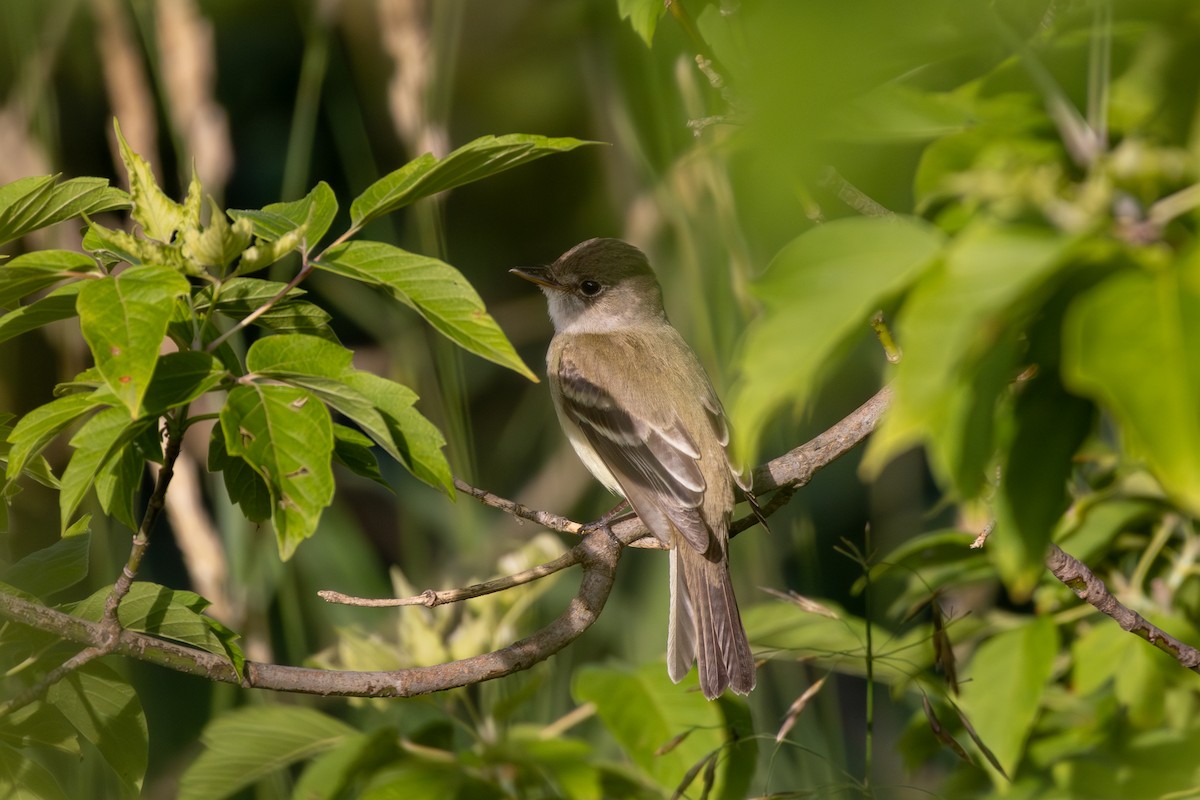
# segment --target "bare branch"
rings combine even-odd
[[[557,558],[516,574],[483,582],[464,588],[438,591],[429,588],[417,595],[403,598],[359,598],[328,590],[319,591],[318,596],[331,603],[368,607],[387,607],[420,605],[430,607],[466,600],[510,589],[548,576],[578,563],[579,559],[571,550]]]
[[[1069,555],[1052,543],[1046,559],[1046,566],[1055,577],[1074,591],[1078,597],[1118,623],[1122,629],[1136,635],[1169,654],[1185,667],[1196,672],[1200,672],[1200,650],[1182,642],[1146,620],[1139,614],[1120,603],[1086,565]]]
[[[574,534],[583,533],[583,525],[560,515],[549,512],[536,510],[470,485],[456,477],[453,482],[457,490],[474,498],[485,505],[502,510],[516,517],[534,522],[549,529]]]

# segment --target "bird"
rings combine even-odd
[[[626,501],[655,537],[670,548],[670,603],[667,645],[668,676],[677,684],[697,665],[700,689],[710,701],[728,689],[745,696],[756,685],[756,664],[740,615],[729,572],[729,530],[737,487],[741,488],[759,522],[764,520],[751,492],[749,473],[739,471],[729,455],[730,431],[722,404],[696,355],[666,317],[661,287],[643,251],[616,238],[593,238],[576,245],[546,267],[520,267],[509,271],[538,285],[546,296],[554,333],[547,354],[547,379],[559,422],[583,464],[600,483]]]

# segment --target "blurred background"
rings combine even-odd
[[[913,211],[912,176],[926,140],[964,123],[954,107],[927,109],[910,129],[900,115],[841,102],[932,60],[917,82],[926,89],[950,88],[999,65],[1011,52],[970,3],[866,4],[861,14],[828,4],[783,3],[722,34],[715,21],[741,12],[737,3],[683,3],[681,16],[663,15],[649,45],[622,12],[637,14],[638,3],[612,0],[5,0],[0,15],[0,183],[39,174],[122,176],[111,130],[116,116],[132,148],[152,162],[167,193],[179,197],[192,168],[221,206],[240,210],[298,198],[324,179],[342,204],[333,235],[347,227],[349,202],[373,181],[426,151],[439,155],[484,134],[531,133],[605,142],[537,161],[371,224],[362,235],[444,259],[464,273],[529,365],[540,375],[551,330],[541,294],[506,273],[511,266],[545,264],[587,237],[620,236],[647,250],[663,284],[669,316],[697,351],[723,397],[736,388],[738,342],[756,307],[749,287],[784,243],[823,220],[869,212],[873,202],[902,213]],[[205,469],[207,441],[198,428],[171,490],[170,529],[157,533],[142,577],[205,595],[214,615],[244,635],[248,658],[377,669],[432,662],[508,643],[557,615],[575,589],[572,572],[522,595],[452,609],[383,611],[331,607],[316,599],[319,588],[367,596],[466,584],[550,557],[571,543],[461,497],[453,503],[392,464],[381,464],[393,492],[344,472],[317,534],[281,565],[273,536],[246,523]],[[614,504],[575,459],[555,421],[546,387],[459,352],[406,309],[364,287],[317,274],[304,284],[363,368],[407,383],[421,396],[419,408],[443,430],[456,476],[532,507],[588,521]],[[856,454],[824,470],[772,522],[772,534],[753,528],[731,547],[735,585],[744,608],[770,601],[763,588],[818,597],[863,616],[872,610],[854,585],[864,570],[845,550],[887,551],[915,533],[965,521],[940,504],[919,455],[899,458],[868,488],[856,478]],[[572,710],[571,677],[581,664],[661,661],[665,642],[667,560],[661,552],[634,550],[624,555],[613,595],[599,622],[576,644],[525,674],[446,697],[387,703],[322,703],[332,714],[388,717],[405,730],[442,713],[485,739],[490,726],[556,720]],[[824,670],[786,659],[766,664],[749,705],[762,740],[753,791],[835,796],[864,777],[865,683],[852,675],[831,678],[781,746],[772,739],[789,706]],[[277,700],[135,664],[122,664],[135,681],[148,717],[152,752],[145,796],[170,797],[206,723],[231,707]],[[806,441],[868,398],[881,383],[884,353],[867,327],[798,415],[785,414],[767,427],[756,451],[756,464]],[[47,401],[54,387],[88,365],[78,330],[65,325],[51,334],[19,337],[0,348],[0,409],[20,414]],[[929,744],[906,770],[898,744],[920,701],[875,693],[873,783],[921,796],[937,787],[956,761]],[[50,491],[31,485],[14,508],[7,546],[14,559],[57,537],[57,503]],[[128,531],[97,518],[91,584],[77,588],[80,597],[112,580],[128,552]],[[999,3],[1011,29],[1023,37],[1056,18],[1091,18],[1086,3]],[[64,224],[18,246],[78,248],[80,226]],[[1058,51],[1068,92],[1076,95],[1087,43]],[[593,718],[574,730],[616,759],[618,751]],[[974,584],[962,607],[991,605],[995,584]],[[1161,23],[1183,6],[1156,2],[1146,15]],[[750,50],[760,57],[744,68],[727,57]],[[285,281],[297,265],[285,261],[270,276]],[[59,466],[67,453],[61,440],[48,455]],[[286,797],[284,784],[257,794]]]

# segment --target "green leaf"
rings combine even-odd
[[[946,420],[962,420],[961,404],[966,398],[962,388],[975,380],[974,366],[991,356],[989,371],[993,376],[1005,367],[994,358],[1005,346],[1014,356],[1015,328],[1024,306],[1058,267],[1072,240],[1046,229],[1011,226],[1001,229],[982,223],[960,235],[946,254],[944,262],[917,284],[897,318],[896,334],[904,355],[895,373],[893,402],[881,426],[868,445],[862,468],[870,476],[876,475],[893,457],[913,446],[928,442],[933,467],[941,480],[957,478],[950,442],[966,442],[989,447],[988,438],[944,424]]]
[[[95,492],[103,512],[133,531],[139,528],[137,496],[140,491],[147,461],[163,462],[162,443],[157,429],[152,423],[140,427],[132,440],[97,470],[94,482]]]
[[[128,268],[115,277],[88,282],[79,293],[77,305],[83,335],[89,346],[98,369],[112,391],[135,418],[145,413],[142,402],[157,364],[160,347],[178,297],[189,293],[187,279],[168,267],[147,265]]]
[[[294,287],[269,310],[256,318],[254,324],[271,331],[286,334],[295,333],[312,335],[336,342],[336,336],[329,327],[330,315],[317,305],[299,299],[306,292]],[[230,318],[240,320],[273,298],[287,286],[283,283],[249,278],[232,278],[221,284],[215,310]],[[204,313],[212,307],[212,288],[206,288],[197,295],[194,302],[197,313]]]
[[[453,267],[436,259],[407,252],[390,245],[374,242],[352,242],[332,249],[314,265],[324,270],[383,288],[398,300],[413,308],[440,332],[470,352],[509,368],[536,382],[536,377],[522,361],[494,320],[487,312],[481,299],[467,280]]]
[[[1063,378],[1070,389],[1093,399],[1114,415],[1130,455],[1144,460],[1176,502],[1193,513],[1200,513],[1200,412],[1200,363],[1195,356],[1200,350],[1200,253],[1194,250],[1178,268],[1154,273],[1131,271],[1117,274],[1077,298],[1068,310],[1063,329]]]
[[[440,431],[413,406],[417,395],[402,385],[367,372],[358,371],[347,379],[348,384],[370,400],[383,415],[387,424],[387,436],[378,436],[371,430],[364,431],[390,453],[395,449],[399,454],[401,463],[417,478],[455,498],[452,473],[442,451],[445,441]]]
[[[329,325],[331,317],[324,309],[312,303],[298,300],[292,300],[279,303],[255,319],[254,325],[278,334],[301,334],[315,336],[337,344],[337,336]]]
[[[62,529],[66,530],[74,514],[88,490],[94,486],[97,473],[116,455],[121,448],[155,423],[150,417],[131,421],[123,408],[113,407],[104,410],[91,417],[75,434],[70,442],[74,452],[61,478],[60,509]]]
[[[834,109],[822,135],[831,139],[845,141],[864,141],[895,146],[906,140],[940,140],[965,129],[972,121],[971,112],[962,99],[955,94],[924,91],[900,82],[887,82]]]
[[[334,433],[334,458],[353,472],[390,489],[389,485],[380,472],[378,461],[371,449],[373,443],[371,439],[351,428],[335,423],[333,427]]]
[[[331,461],[333,449],[332,425],[327,408],[306,391],[285,385],[241,385],[231,391],[220,414],[227,453],[244,459],[263,479],[271,493],[273,523],[282,559],[287,559],[301,541],[314,533],[322,511],[332,501],[334,489]]]
[[[452,476],[441,450],[445,443],[439,431],[412,407],[418,397],[408,387],[353,368],[351,351],[330,342],[304,335],[270,336],[256,341],[247,353],[246,366],[255,374],[304,389],[361,426],[365,433],[417,477],[453,497]]]
[[[236,318],[244,316],[273,298],[286,287],[286,283],[251,278],[237,277],[223,281],[219,285],[215,307],[213,303],[213,286],[205,287],[193,297],[193,307],[199,313],[204,313],[212,309]],[[306,294],[305,289],[293,288],[278,302],[285,302],[296,299]]]
[[[76,315],[77,297],[81,289],[81,282],[76,282],[64,285],[52,291],[44,297],[24,306],[20,306],[0,317],[0,342],[57,321],[70,318]]]
[[[76,731],[54,707],[46,703],[44,698],[7,714],[0,722],[0,741],[16,747],[42,747],[68,754],[75,758],[80,758],[82,754]],[[31,645],[41,655],[46,655],[46,639],[37,639],[31,628],[21,632],[11,631],[3,639],[10,653],[9,657],[15,661],[18,657],[14,652],[18,647]],[[18,646],[18,638],[25,638],[21,634],[28,634],[28,638]]]
[[[962,685],[960,702],[974,728],[1009,776],[1016,775],[1026,741],[1036,720],[1046,685],[1052,673],[1059,642],[1057,627],[1050,617],[1038,617],[1014,629],[1002,632],[984,641],[976,651],[964,673],[966,680]],[[1005,780],[992,772],[998,786]]]
[[[357,229],[374,219],[397,210],[422,198],[466,184],[548,155],[569,151],[581,146],[595,143],[569,138],[550,138],[538,135],[510,134],[502,136],[484,136],[458,148],[440,160],[427,153],[375,182],[353,201],[350,211],[353,228]]]
[[[264,269],[290,254],[299,251],[305,242],[306,228],[300,227],[286,233],[276,240],[270,241],[259,239],[257,243],[243,252],[236,268],[233,272],[234,276],[247,274]]]
[[[785,404],[803,407],[815,393],[817,380],[834,356],[867,330],[868,321],[884,300],[904,289],[925,270],[942,245],[943,235],[926,223],[908,218],[862,218],[838,220],[802,234],[782,249],[753,290],[767,308],[748,330],[739,358],[740,386],[730,405],[743,461],[748,459],[766,422]]]
[[[1016,428],[1001,475],[1001,485],[997,503],[998,533],[991,541],[988,552],[995,562],[1014,599],[1027,598],[1044,574],[1046,547],[1059,520],[1070,504],[1068,484],[1074,465],[1074,455],[1091,429],[1094,415],[1091,404],[1064,391],[1054,371],[1040,373],[1020,386],[1014,416]]]
[[[176,233],[189,222],[187,211],[182,205],[172,200],[161,190],[147,161],[131,149],[123,136],[118,122],[114,118],[114,127],[121,156],[127,171],[130,187],[130,195],[133,206],[131,216],[141,227],[147,237],[165,244],[170,243]]]
[[[595,703],[598,715],[629,757],[664,790],[673,792],[690,769],[730,742],[718,704],[707,702],[700,693],[670,683],[662,663],[652,663],[635,670],[610,667],[587,666],[576,672],[571,691],[577,702]],[[716,797],[726,797],[726,769],[719,765]],[[687,736],[666,752],[657,752],[682,734]]]
[[[306,244],[305,250],[310,251],[324,236],[335,218],[338,207],[334,191],[322,180],[301,200],[271,204],[260,210],[230,210],[230,215],[237,219],[248,219],[253,225],[254,235],[265,241],[276,241],[291,231],[301,228],[305,228]]]
[[[0,265],[0,308],[12,308],[23,298],[65,279],[77,278],[83,273],[94,272],[98,266],[94,260],[80,253],[62,250],[44,250],[20,255]]]
[[[252,373],[269,374],[280,372],[304,373],[311,375],[337,379],[348,373],[352,368],[353,352],[343,347],[315,337],[300,335],[266,337],[258,340],[249,348],[246,358],[247,369]]]
[[[203,271],[201,267],[190,260],[183,257],[181,248],[134,235],[122,230],[109,229],[93,221],[89,225],[83,241],[84,248],[102,260],[112,264],[124,262],[134,265],[148,264],[171,267],[185,273],[199,274]]]
[[[405,459],[394,441],[387,423],[372,401],[348,384],[357,371],[352,368],[352,352],[337,345],[308,335],[270,336],[255,342],[247,353],[247,368],[257,375],[281,381],[309,391],[331,407],[358,423],[396,459],[402,463]],[[415,393],[397,384],[402,402],[415,400]]]
[[[88,573],[90,546],[90,515],[85,515],[52,545],[27,555],[0,573],[0,580],[23,591],[40,598],[44,598],[58,591],[74,585],[85,578]]]
[[[501,790],[494,781],[488,781],[469,772],[456,762],[442,763],[436,761],[410,759],[381,770],[372,776],[367,787],[355,800],[445,800],[450,797],[459,800],[505,800],[512,795]]]
[[[907,685],[915,672],[932,663],[932,651],[920,646],[928,640],[928,632],[915,628],[903,634],[896,634],[873,621],[875,650],[868,655],[867,621],[844,610],[832,602],[821,600],[822,613],[788,602],[759,603],[743,609],[743,620],[750,640],[778,658],[801,659],[841,673],[865,676],[867,657],[873,658],[873,679],[895,685]]]
[[[1108,550],[1120,535],[1130,530],[1145,526],[1158,519],[1161,514],[1161,501],[1152,497],[1126,497],[1119,493],[1114,496],[1099,495],[1090,502],[1080,503],[1076,513],[1072,514],[1072,524],[1062,527],[1057,533],[1056,541],[1083,563],[1091,563]]]
[[[82,736],[93,744],[133,796],[138,796],[147,767],[149,742],[146,720],[136,692],[109,667],[96,661],[72,672],[51,687],[47,694],[47,701],[56,707]]]
[[[55,185],[56,176],[23,178],[0,187],[0,245],[34,230],[84,214],[93,214],[129,206],[129,196],[120,190],[109,186],[107,180],[99,178],[74,178]]]
[[[621,19],[628,20],[632,28],[642,39],[647,47],[651,46],[658,22],[666,10],[666,5],[660,0],[618,0],[618,11]]]
[[[228,375],[216,357],[201,351],[182,351],[164,354],[159,359],[143,400],[143,404],[148,414],[157,416],[168,410],[187,404],[216,387]]]
[[[231,502],[237,504],[247,518],[256,523],[264,522],[270,519],[272,511],[272,504],[270,491],[263,480],[243,458],[229,455],[225,447],[225,439],[223,429],[219,422],[214,427],[210,440],[207,469],[211,472],[221,472],[224,483]]]
[[[51,772],[23,752],[0,742],[0,795],[7,800],[69,800]]]
[[[353,791],[357,782],[366,776],[372,774],[379,765],[394,763],[397,759],[398,732],[392,728],[379,728],[368,733],[359,733],[344,738],[339,743],[312,759],[296,782],[292,794],[293,800],[337,800],[359,794]]]
[[[179,800],[219,800],[230,796],[277,771],[331,749],[359,735],[353,728],[319,711],[297,706],[254,706],[227,712],[206,727],[201,739],[206,748],[185,771],[180,783]]]
[[[219,275],[224,273],[226,267],[250,245],[254,226],[247,220],[236,220],[231,226],[224,211],[213,202],[209,225],[202,230],[197,227],[188,227],[183,233],[183,254],[200,265],[210,268]]]
[[[8,455],[7,480],[12,481],[17,478],[29,462],[41,452],[52,439],[74,421],[102,403],[89,394],[71,394],[56,399],[31,411],[20,419],[8,437],[8,441],[13,445]]]

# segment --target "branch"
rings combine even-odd
[[[240,677],[226,658],[130,630],[119,629],[111,639],[111,652],[217,681],[253,688],[324,695],[384,697],[409,697],[464,686],[514,673],[543,661],[576,639],[597,620],[611,591],[621,550],[638,540],[657,542],[637,517],[621,519],[608,526],[581,525],[556,515],[533,510],[457,481],[459,490],[495,507],[558,530],[586,534],[578,544],[560,558],[522,574],[449,593],[435,593],[432,602],[423,594],[421,602],[435,604],[490,590],[505,582],[530,580],[577,563],[584,567],[579,591],[556,620],[530,636],[494,652],[433,666],[374,672],[338,671],[247,662]],[[885,408],[891,391],[883,389],[864,405],[818,437],[757,469],[753,477],[762,492],[783,488],[788,492],[807,483],[815,472],[850,449],[870,433]],[[54,634],[71,641],[93,646],[108,636],[105,627],[9,594],[0,593],[0,616]]]
[[[350,596],[331,590],[318,591],[318,596],[331,603],[368,607],[388,607],[421,605],[431,608],[439,605],[456,602],[503,591],[541,579],[579,562],[572,550],[553,560],[513,575],[480,583],[465,588],[437,591],[429,588],[417,595],[403,598],[362,598]]]
[[[534,634],[497,651],[438,665],[387,671],[340,671],[247,662],[240,677],[226,658],[129,630],[119,631],[111,652],[213,680],[251,688],[331,696],[408,697],[469,685],[524,670],[558,652],[584,632],[599,615],[610,592],[622,547],[608,534],[598,530],[588,535],[571,551],[582,565],[584,574],[579,591],[558,618]],[[99,641],[106,633],[102,626],[9,594],[0,593],[0,616],[83,644]]]
[[[1200,673],[1200,650],[1182,642],[1146,620],[1139,614],[1120,603],[1086,565],[1068,554],[1052,543],[1046,559],[1046,566],[1055,577],[1074,591],[1078,597],[1118,623],[1123,630],[1134,634],[1167,653],[1188,669]]]
[[[300,250],[302,265],[295,276],[281,289],[273,297],[240,320],[228,330],[214,339],[204,350],[212,354],[225,341],[250,325],[282,300],[306,278],[312,273],[314,266],[307,258],[307,243],[302,241]]]
[[[885,387],[852,413],[815,438],[758,468],[752,475],[756,496],[778,489],[762,510],[763,517],[769,516],[786,504],[797,490],[808,483],[817,471],[847,452],[873,431],[890,401],[891,389]],[[624,546],[666,549],[637,516],[624,517],[600,529],[594,524],[583,525],[551,512],[536,510],[470,485],[455,477],[455,488],[489,506],[560,532],[586,534],[598,530],[607,530]],[[373,607],[408,605],[432,606],[472,598],[536,580],[579,562],[577,552],[573,550],[556,559],[519,574],[460,589],[440,591],[429,589],[410,598],[386,599],[358,598],[327,590],[319,591],[319,596],[330,602]],[[733,522],[730,528],[730,538],[758,523],[757,515],[751,514]]]
[[[247,662],[240,676],[225,657],[126,629],[111,633],[104,623],[94,623],[0,591],[0,616],[88,647],[51,674],[60,676],[107,642],[104,653],[119,654],[211,680],[252,688],[307,694],[376,697],[409,697],[465,686],[517,672],[545,660],[578,638],[599,616],[610,593],[622,549],[649,533],[636,516],[616,521],[609,527],[585,526],[545,512],[538,512],[457,481],[459,490],[527,519],[550,522],[553,529],[585,534],[579,543],[560,558],[524,573],[449,592],[428,592],[407,601],[431,605],[456,601],[532,580],[579,562],[584,568],[579,590],[559,617],[533,634],[499,650],[443,664],[390,671],[340,671]],[[756,493],[776,491],[764,511],[781,506],[796,489],[808,483],[817,472],[859,443],[875,428],[889,403],[892,391],[885,387],[848,416],[810,441],[754,470]],[[1185,667],[1200,672],[1200,651],[1170,636],[1118,602],[1088,568],[1053,545],[1045,561],[1049,570],[1083,599],[1130,631],[1175,657]],[[750,527],[752,516],[735,524]]]

